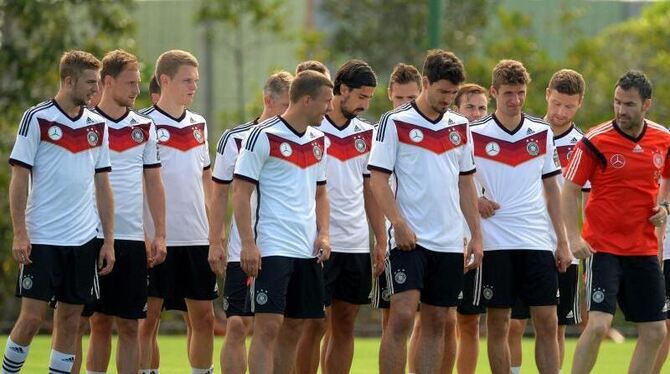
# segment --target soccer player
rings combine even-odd
[[[262,114],[256,119],[224,132],[219,141],[212,177],[214,183],[212,191],[212,209],[210,213],[210,239],[209,260],[212,271],[225,276],[224,291],[224,309],[227,319],[226,338],[220,356],[222,373],[245,373],[247,360],[245,343],[252,321],[253,314],[245,310],[245,303],[248,290],[248,277],[240,267],[240,256],[241,244],[236,222],[232,220],[228,237],[227,252],[224,248],[226,240],[225,232],[229,187],[232,181],[235,164],[244,138],[254,129],[257,124],[284,113],[289,103],[289,87],[293,77],[290,73],[283,71],[270,75],[263,88],[263,98],[264,108]],[[253,206],[258,205],[254,199]]]
[[[560,173],[560,164],[555,150],[551,128],[543,120],[528,116],[523,111],[530,76],[522,64],[513,60],[502,60],[493,69],[490,93],[497,103],[495,113],[474,123],[472,130],[478,172],[475,176],[484,193],[484,197],[499,204],[500,208],[482,222],[485,255],[483,260],[480,286],[475,295],[475,305],[487,305],[488,355],[492,373],[510,373],[511,367],[509,347],[507,343],[511,307],[518,298],[529,306],[536,332],[536,364],[540,373],[558,373],[559,367],[557,339],[556,295],[558,290],[558,269],[563,273],[573,259],[568,249],[560,211],[560,191],[557,177]],[[552,227],[557,239],[552,238],[550,231]]]
[[[336,73],[334,81],[333,109],[322,122],[319,129],[325,133],[328,151],[327,170],[327,179],[332,182],[327,185],[330,207],[331,257],[324,265],[324,273],[326,292],[326,335],[322,359],[324,373],[347,373],[351,370],[354,348],[354,324],[360,305],[369,304],[372,274],[368,218],[375,234],[374,257],[384,259],[386,239],[383,215],[370,192],[367,164],[373,136],[373,126],[358,117],[368,109],[377,81],[372,68],[362,60],[350,60],[341,66]],[[306,326],[304,334],[311,334],[317,348],[324,331],[322,327],[310,321]],[[309,353],[298,351],[298,356],[305,358]]]
[[[380,352],[380,373],[404,373],[406,357],[406,339],[411,329],[419,300],[422,325],[415,362],[417,373],[438,372],[442,359],[445,326],[447,322],[450,308],[456,306],[461,287],[464,268],[464,256],[462,215],[474,236],[466,250],[466,259],[473,252],[474,260],[467,268],[479,266],[481,259],[481,235],[476,204],[477,197],[472,175],[475,171],[468,120],[448,109],[465,75],[463,64],[453,53],[441,50],[431,50],[425,60],[422,75],[423,90],[416,100],[385,114],[381,119],[368,166],[371,171],[371,185],[375,197],[390,223],[389,231],[390,265],[386,270],[391,282],[392,295],[388,325],[382,337]],[[392,173],[395,182],[395,193],[388,182]]]
[[[670,164],[667,160],[670,143],[670,133],[663,127],[644,118],[652,103],[652,84],[642,72],[629,71],[620,78],[615,86],[613,106],[615,118],[591,129],[576,146],[565,174],[562,196],[562,203],[571,251],[580,259],[586,259],[588,319],[586,327],[576,345],[572,373],[589,373],[594,366],[601,341],[609,329],[618,302],[627,320],[635,323],[638,330],[638,339],[628,370],[632,373],[649,373],[666,332],[664,282],[658,258],[658,244],[655,228],[665,225],[667,214],[667,187],[659,195],[659,183],[667,184],[670,173]],[[578,226],[579,208],[578,200],[581,188],[589,180],[592,189],[584,211],[585,221],[580,235]]]
[[[137,58],[121,49],[106,54],[102,61],[101,77],[103,89],[101,100],[95,111],[106,119],[109,135],[110,157],[113,171],[109,176],[115,197],[115,267],[109,275],[100,278],[99,284],[101,296],[98,301],[85,307],[84,316],[90,316],[91,335],[87,357],[87,373],[103,373],[107,371],[111,350],[112,327],[115,322],[119,334],[116,361],[117,373],[137,373],[139,365],[138,319],[145,318],[147,265],[157,265],[163,262],[166,256],[165,239],[165,198],[160,171],[155,126],[151,120],[130,110],[139,94],[140,73]],[[146,197],[152,212],[155,234],[148,259],[145,248],[142,210],[144,188],[148,191]]]
[[[585,89],[585,83],[582,75],[570,69],[563,69],[554,73],[545,92],[545,96],[547,103],[547,109],[544,119],[551,127],[554,141],[562,169],[566,169],[570,157],[577,142],[582,138],[583,134],[574,124],[573,120],[582,103]],[[575,325],[581,323],[579,296],[579,260],[574,258],[566,273],[558,273],[559,299],[557,308],[558,326],[559,367],[562,367],[564,356],[565,330],[567,325]],[[511,356],[512,373],[517,374],[521,372],[522,356],[522,340],[529,316],[528,307],[517,301],[512,309],[510,328],[508,340]],[[588,182],[583,189],[582,200],[587,201],[589,187]],[[559,175],[559,184],[563,184],[563,178]]]
[[[332,110],[332,82],[322,74],[314,71],[303,71],[296,76],[289,89],[290,106],[282,116],[273,117],[257,126],[242,143],[242,150],[235,166],[233,189],[234,214],[242,244],[240,258],[243,271],[256,279],[251,283],[250,306],[254,316],[254,330],[248,361],[250,373],[289,373],[293,370],[296,351],[297,335],[292,346],[274,346],[283,322],[297,332],[303,328],[305,319],[324,318],[324,289],[322,264],[330,255],[329,232],[329,207],[326,186],[325,138],[322,132],[309,125],[321,123],[326,113]],[[256,190],[258,205],[254,212],[257,218],[252,230],[251,195]]]
[[[309,60],[301,62],[297,65],[295,73],[296,75],[303,71],[309,70],[318,72],[324,75],[329,79],[331,79],[330,72],[326,65],[319,61],[313,60]]]
[[[147,318],[142,326],[142,347],[140,369],[147,373],[158,369],[147,367],[151,362],[151,340],[157,329],[161,309],[164,301],[185,299],[192,331],[188,355],[193,374],[213,372],[212,363],[214,315],[212,300],[217,297],[216,275],[211,271],[208,261],[209,244],[207,211],[211,180],[210,161],[208,150],[206,121],[203,117],[187,109],[196,93],[198,78],[198,63],[195,57],[186,51],[172,50],[160,55],[156,63],[156,77],[162,91],[157,105],[144,113],[153,120],[156,125],[166,200],[166,234],[167,256],[165,262],[150,269]],[[147,224],[148,237],[154,238],[153,225]]]
[[[422,84],[421,73],[412,65],[398,63],[394,68],[390,76],[388,91],[388,97],[395,109],[417,98],[421,92]],[[390,307],[390,290],[387,285],[387,278],[385,268],[388,263],[388,252],[385,251],[383,262],[379,259],[375,259],[374,264],[374,276],[372,286],[371,300],[373,307],[382,309],[382,334],[386,327],[388,322],[388,310]]]
[[[21,311],[7,341],[4,354],[1,373],[19,373],[26,359],[32,339],[37,333],[44,319],[49,301],[55,300],[54,327],[49,373],[70,373],[75,357],[77,332],[83,305],[98,298],[97,276],[111,273],[114,263],[114,209],[113,196],[108,173],[111,169],[109,157],[108,134],[104,118],[85,107],[98,90],[100,61],[89,53],[81,51],[67,51],[61,57],[59,66],[60,86],[55,97],[31,108],[24,113],[9,161],[13,168],[9,189],[10,210],[13,227],[12,255],[20,266],[16,291],[21,300]],[[100,222],[104,235],[104,242],[96,239]]]

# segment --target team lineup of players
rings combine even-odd
[[[364,60],[349,60],[333,76],[321,62],[307,61],[297,66],[295,76],[284,71],[270,75],[263,88],[263,110],[259,117],[224,132],[217,145],[214,163],[210,160],[206,119],[190,110],[199,79],[197,59],[187,51],[173,50],[160,54],[151,84],[154,106],[140,111],[132,110],[141,81],[137,57],[117,49],[99,60],[85,51],[67,51],[60,60],[60,87],[56,96],[25,111],[11,156],[10,208],[14,231],[12,253],[20,267],[16,289],[22,308],[5,347],[1,374],[20,372],[50,303],[55,306],[49,374],[77,372],[82,364],[88,373],[106,373],[110,362],[112,327],[118,330],[116,369],[118,373],[158,373],[160,352],[156,338],[162,309],[186,311],[188,357],[193,374],[213,373],[214,301],[218,296],[217,275],[225,277],[223,299],[227,328],[219,363],[223,373],[338,373],[350,372],[354,349],[354,323],[361,305],[370,304],[383,310],[379,373],[435,373],[475,373],[478,354],[480,315],[486,313],[490,372],[520,373],[521,338],[527,319],[532,319],[535,335],[535,363],[540,373],[560,373],[564,355],[565,326],[581,323],[579,259],[584,259],[588,322],[578,341],[571,372],[588,373],[594,366],[601,340],[610,328],[617,304],[639,331],[629,370],[635,373],[659,373],[668,353],[666,289],[670,286],[669,246],[661,245],[668,211],[670,132],[644,117],[651,106],[652,84],[642,72],[628,71],[614,84],[613,118],[583,134],[573,122],[586,91],[582,75],[567,68],[554,73],[545,92],[547,111],[542,119],[523,112],[530,76],[520,61],[502,60],[493,68],[490,89],[465,81],[465,67],[458,57],[445,50],[429,50],[421,73],[413,66],[398,63],[390,77],[388,95],[394,106],[374,125],[362,119],[378,83],[374,71]],[[91,334],[86,363],[81,364],[81,320],[90,325]],[[496,103],[489,115],[489,97]]]

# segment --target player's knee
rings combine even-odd
[[[458,318],[458,328],[461,335],[474,336],[478,336],[479,332],[479,322],[478,318],[472,318],[466,317],[468,318]]]
[[[610,323],[604,321],[596,320],[592,318],[588,321],[587,328],[590,333],[594,335],[596,339],[603,339],[606,335],[610,328]]]
[[[226,334],[226,339],[231,340],[242,340],[246,338],[247,332],[247,327],[241,317],[234,316],[227,319]]]
[[[90,324],[91,332],[99,334],[110,334],[111,336],[112,331],[113,323],[111,318],[106,316],[97,316],[95,315],[89,318]],[[82,322],[86,319],[82,318]]]
[[[132,339],[136,339],[138,335],[139,329],[137,320],[120,319],[119,317],[116,322],[118,333],[120,338]],[[110,328],[111,330],[111,325]]]
[[[660,345],[665,338],[667,332],[666,327],[664,323],[658,323],[658,326],[654,326],[653,328],[644,328],[639,330],[639,340],[643,341],[649,344]]]
[[[21,335],[28,335],[32,336],[36,335],[40,328],[43,322],[44,318],[40,314],[26,313],[22,313],[16,325],[20,331]]]
[[[391,330],[403,333],[409,332],[414,320],[414,314],[413,310],[395,309],[393,315],[389,319],[389,330]]]
[[[327,328],[326,320],[322,318],[323,319],[309,319],[304,322],[304,329],[305,333],[314,336],[320,337],[324,335]]]
[[[268,341],[273,340],[278,336],[281,325],[281,321],[276,321],[265,321],[259,324],[255,324],[254,329],[254,338],[258,338],[264,341]]]
[[[213,310],[204,310],[193,316],[196,318],[191,318],[191,328],[195,331],[207,331],[212,330],[213,332],[215,318]]]

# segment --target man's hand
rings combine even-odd
[[[320,233],[317,237],[314,244],[314,250],[313,255],[317,256],[317,262],[322,264],[330,258],[331,248],[329,239],[329,235]]]
[[[211,269],[214,273],[218,275],[223,276],[225,272],[226,262],[226,252],[223,247],[222,243],[218,243],[212,244],[211,242],[209,248],[208,261]]]
[[[483,258],[483,246],[481,237],[475,238],[473,237],[467,245],[466,250],[464,256],[464,272],[467,272],[480,266]]]
[[[383,272],[385,268],[386,248],[386,244],[382,242],[377,242],[374,247],[372,255],[373,265],[373,277],[377,277]]]
[[[164,237],[155,237],[151,245],[151,257],[149,263],[150,268],[158,265],[164,262],[166,258],[167,254],[165,239]]]
[[[592,256],[595,252],[587,242],[582,239],[584,238],[578,237],[579,238],[574,238],[569,241],[569,249],[573,256],[579,259],[586,259]]]
[[[653,213],[649,220],[654,226],[659,227],[664,226],[666,222],[667,218],[668,215],[666,209],[662,206],[658,205],[653,208]]]
[[[557,246],[555,254],[556,266],[559,272],[564,273],[572,263],[573,257],[570,251],[569,246],[567,242],[562,242],[558,241]]]
[[[500,205],[496,202],[488,199],[484,197],[478,197],[478,209],[479,213],[482,218],[489,218],[494,215],[495,215],[495,211],[499,209]]]
[[[243,242],[241,251],[240,256],[240,264],[243,271],[248,275],[252,277],[256,277],[261,268],[261,257],[260,252],[255,242],[251,242],[247,243]]]
[[[21,235],[15,235],[13,239],[12,248],[12,254],[14,258],[19,264],[23,265],[27,265],[33,263],[30,259],[31,249],[32,249],[31,244],[26,233]]]
[[[416,243],[417,239],[416,234],[412,230],[406,223],[405,221],[400,221],[400,222],[393,224],[394,237],[397,248],[401,250],[408,251],[412,250],[416,247]]]
[[[98,263],[99,275],[103,276],[108,274],[112,271],[115,261],[115,254],[114,249],[113,242],[109,242],[105,241],[102,246],[99,253]]]

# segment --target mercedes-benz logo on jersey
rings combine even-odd
[[[364,153],[367,149],[367,145],[364,139],[360,138],[357,138],[354,143],[356,150],[360,153]]]
[[[132,139],[138,144],[143,142],[145,138],[144,132],[139,128],[136,128],[132,130],[131,135]]]
[[[491,300],[493,297],[494,293],[492,287],[486,286],[487,287],[483,288],[482,293],[483,297],[487,300]]]
[[[22,288],[26,290],[30,290],[32,288],[33,284],[33,282],[32,277],[28,276],[26,276],[22,279],[21,284]]]
[[[422,131],[419,129],[415,128],[410,131],[409,134],[411,141],[415,143],[419,143],[424,139],[424,135]]]
[[[61,139],[63,135],[62,129],[58,126],[51,126],[48,130],[48,134],[49,138],[55,141],[57,141]]]
[[[99,138],[99,137],[98,133],[94,130],[92,130],[92,129],[88,131],[87,136],[87,140],[89,144],[89,145],[93,146],[97,145]]]
[[[313,147],[313,153],[315,157],[317,160],[321,160],[323,155],[323,152],[321,148],[318,144],[314,144]]]
[[[158,141],[162,143],[167,142],[170,138],[170,131],[165,128],[158,128],[157,131],[157,137]]]
[[[653,156],[653,163],[655,167],[660,169],[663,165],[663,158],[660,153],[656,152],[655,152]]]
[[[593,293],[592,296],[592,300],[596,303],[600,303],[604,301],[605,297],[604,291],[600,289],[596,289]]]
[[[263,290],[259,290],[256,296],[256,303],[259,305],[263,305],[267,303],[268,301],[267,291]]]
[[[194,137],[198,143],[203,143],[204,141],[204,137],[201,130],[197,127],[193,129],[193,135]]]
[[[407,280],[407,276],[404,270],[405,269],[398,269],[394,274],[394,281],[398,284],[404,284],[406,281]]]
[[[500,145],[496,142],[490,142],[486,144],[485,149],[486,154],[490,156],[497,156],[500,152]]]
[[[449,137],[451,142],[455,145],[460,145],[462,140],[461,136],[458,132],[454,131],[452,132],[450,132]]]
[[[537,156],[539,154],[540,150],[538,143],[534,141],[527,142],[526,149],[529,155],[533,156]]]
[[[285,157],[290,157],[292,154],[292,148],[290,144],[286,142],[282,142],[284,143],[281,143],[279,149],[281,154]]]
[[[612,155],[609,160],[612,167],[616,168],[620,168],[624,167],[626,161],[623,155],[618,153]]]

